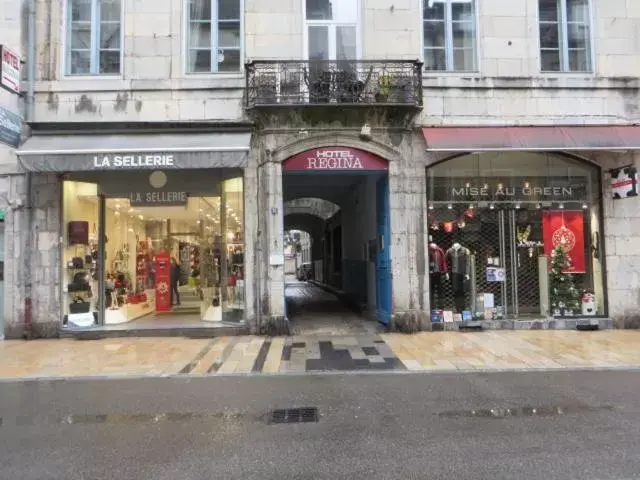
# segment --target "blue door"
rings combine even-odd
[[[376,297],[377,317],[378,321],[386,325],[390,324],[392,308],[392,276],[390,252],[390,232],[389,209],[389,198],[388,177],[386,176],[378,180],[376,190],[377,206],[377,211],[376,215],[377,221],[377,243],[376,266]]]

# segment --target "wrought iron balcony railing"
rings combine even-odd
[[[422,107],[422,63],[418,61],[394,60],[370,61],[345,60],[335,61],[295,61],[262,60],[246,63],[246,108],[286,106],[323,106],[328,104],[351,105],[372,105]]]

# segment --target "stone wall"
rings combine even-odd
[[[38,58],[35,117],[38,122],[146,122],[191,120],[234,121],[243,118],[242,103],[244,80],[243,71],[215,74],[189,74],[185,73],[184,38],[184,0],[123,0],[124,14],[122,26],[124,34],[122,74],[113,76],[79,77],[65,76],[64,34],[66,30],[64,20],[65,0],[37,0],[37,27]]]
[[[424,72],[424,109],[418,124],[476,124],[623,123],[636,122],[640,117],[639,93],[640,46],[633,35],[640,27],[640,9],[637,2],[625,0],[593,0],[595,68],[593,73],[540,73],[537,2],[530,0],[483,0],[478,2],[478,72],[461,73]],[[244,72],[217,74],[186,74],[184,66],[184,0],[124,0],[124,59],[122,75],[113,77],[64,77],[64,0],[37,0],[38,71],[36,121],[111,121],[206,120],[229,121],[245,118],[242,108]],[[244,0],[244,60],[255,59],[299,60],[305,57],[303,0]],[[372,1],[363,2],[361,33],[363,59],[422,58],[422,0]]]
[[[636,197],[618,200],[613,200],[610,185],[610,174],[605,171],[603,175],[604,239],[604,245],[606,256],[606,276],[608,289],[609,313],[620,325],[639,320],[640,316],[640,197]],[[623,155],[600,155],[606,163],[606,168],[613,168],[632,164],[640,169],[640,154],[625,154]]]
[[[27,330],[35,338],[56,336],[61,325],[60,282],[60,206],[61,182],[56,175],[34,175],[32,191],[32,230],[27,227],[27,205],[13,211],[9,216],[5,229],[6,238],[5,289],[5,333],[7,338],[21,338]],[[26,199],[25,176],[11,177],[10,191],[13,195]],[[32,325],[29,330],[25,324],[25,293],[31,283]],[[26,257],[27,234],[31,243],[30,256]],[[30,259],[29,265],[25,265],[25,259]]]

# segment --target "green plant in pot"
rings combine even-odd
[[[385,102],[388,100],[389,95],[392,83],[392,76],[387,73],[383,73],[379,78],[378,83],[378,90],[375,95],[376,102],[380,103]]]

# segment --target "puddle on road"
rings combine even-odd
[[[193,421],[213,422],[228,424],[239,423],[246,415],[234,412],[206,413],[185,413],[167,412],[169,413],[147,414],[141,413],[77,414],[57,416],[53,415],[46,416],[38,415],[31,417],[18,417],[14,419],[0,418],[0,427],[12,424],[19,426],[50,425],[90,425],[94,424],[113,425],[159,424],[164,423],[175,423]]]
[[[594,413],[604,411],[614,411],[616,407],[610,406],[585,406],[576,405],[572,406],[553,406],[531,407],[521,407],[509,408],[499,407],[488,409],[481,409],[450,411],[441,412],[439,416],[445,418],[495,418],[526,417],[554,417],[584,413]]]

